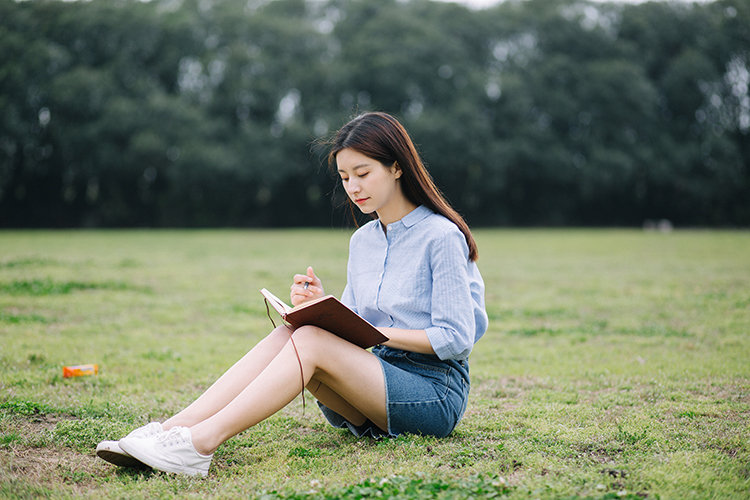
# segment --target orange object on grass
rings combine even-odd
[[[63,377],[65,378],[81,376],[96,375],[98,374],[98,364],[82,364],[84,365],[67,366],[63,366]]]

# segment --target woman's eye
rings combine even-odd
[[[363,178],[367,176],[370,173],[368,172],[361,174],[358,175],[359,178]]]
[[[347,182],[348,180],[348,178],[341,178],[342,182]]]

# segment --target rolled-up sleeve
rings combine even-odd
[[[425,330],[434,351],[442,359],[462,359],[467,358],[473,347],[477,331],[475,317],[475,305],[472,297],[469,266],[474,264],[468,258],[468,250],[464,236],[458,231],[451,231],[432,241],[433,246],[431,254],[432,282],[431,307],[432,326]]]

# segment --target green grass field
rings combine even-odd
[[[208,478],[200,479],[116,468],[94,457],[98,440],[119,438],[138,425],[166,417],[188,404],[271,328],[259,288],[286,296],[291,276],[312,264],[329,292],[339,296],[344,285],[349,232],[328,230],[250,231],[143,231],[0,232],[0,497],[5,498],[487,498],[536,499],[579,498],[744,499],[750,497],[750,232],[678,231],[669,234],[622,230],[479,230],[480,268],[485,280],[490,329],[471,355],[472,395],[464,420],[450,437],[440,440],[411,435],[384,441],[359,440],[326,424],[309,396],[305,413],[300,398],[274,417],[226,442],[218,451]],[[98,376],[62,379],[62,365],[99,363]]]

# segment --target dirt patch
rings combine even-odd
[[[11,490],[15,487],[39,486],[51,490],[65,489],[68,493],[81,494],[98,486],[102,469],[93,455],[85,455],[75,451],[66,449],[9,447],[0,450],[0,482],[10,486]]]
[[[54,442],[54,431],[58,423],[66,421],[76,420],[76,418],[66,414],[42,414],[12,418],[5,421],[3,432],[22,436],[19,441],[10,443],[0,449],[0,488],[4,494],[25,493],[18,495],[25,497],[34,492],[63,489],[69,494],[79,495],[100,485],[102,475],[105,471],[103,463],[95,457],[93,451],[89,454],[66,448],[56,446]]]
[[[38,414],[34,415],[13,415],[3,421],[3,432],[16,432],[24,436],[29,437],[51,433],[59,422],[77,420],[77,418],[66,414]]]
[[[46,431],[50,432],[54,430],[56,425],[60,422],[67,421],[78,420],[77,418],[69,415],[61,414],[50,414],[48,415],[42,415],[34,416],[25,422],[30,429],[31,432],[39,432]]]

